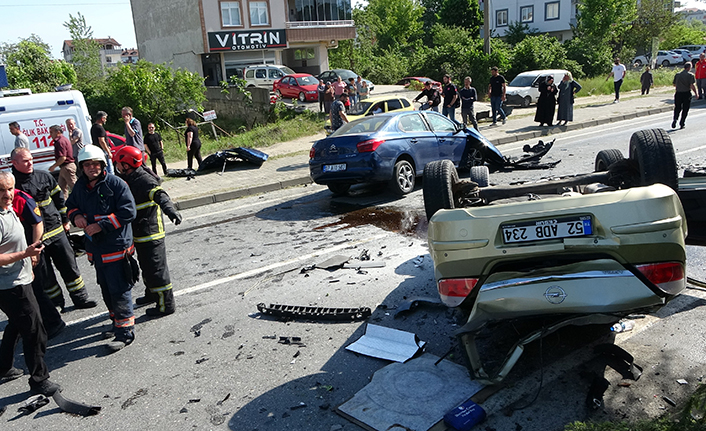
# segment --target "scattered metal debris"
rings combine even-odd
[[[135,400],[145,395],[147,395],[148,391],[147,389],[143,388],[138,390],[135,394],[130,397],[124,402],[123,403],[121,407],[123,410],[129,407],[135,403]]]
[[[206,318],[199,323],[191,327],[190,332],[194,332],[194,337],[199,337],[201,334],[201,330],[204,325],[211,322],[213,320],[209,318]]]
[[[345,349],[368,356],[399,362],[404,362],[411,358],[425,346],[426,342],[420,341],[415,334],[372,324],[367,324],[365,335],[346,347]]]
[[[294,336],[292,337],[281,336],[279,339],[278,343],[280,344],[291,345],[295,345],[303,347],[307,346],[302,342],[301,337]]]
[[[64,397],[62,391],[56,391],[52,397],[61,410],[68,413],[75,414],[86,417],[97,415],[101,410],[101,406],[90,405],[71,400]]]
[[[369,252],[369,250],[365,249],[363,249],[358,257],[358,260],[363,261],[369,261],[371,258]]]
[[[24,401],[20,407],[18,408],[18,412],[25,414],[30,414],[44,406],[50,403],[49,398],[43,395],[36,395],[31,397]]]
[[[196,364],[200,364],[204,362],[209,360],[209,358],[201,358],[196,360]]]
[[[230,398],[231,394],[232,393],[228,393],[224,398],[216,403],[219,407],[220,406],[226,401]]]
[[[308,406],[307,405],[307,404],[303,402],[300,402],[298,405],[290,407],[290,410],[295,410],[300,409]]]
[[[200,399],[191,399],[187,402],[190,404],[194,403],[198,403],[202,400]]]
[[[173,355],[176,356],[180,356],[185,354],[185,352],[183,351],[177,351],[176,353],[175,351]]]
[[[439,307],[446,307],[439,299],[435,298],[425,298],[420,297],[404,300],[397,308],[397,310],[394,316],[396,318],[401,317],[401,314],[405,313],[410,312],[418,307],[422,306]]]
[[[676,382],[681,385],[688,385],[688,381],[687,381],[684,379],[677,379]]]
[[[349,321],[364,320],[371,316],[371,311],[369,307],[349,308],[339,308],[298,306],[275,304],[270,304],[268,308],[264,303],[259,303],[257,307],[260,313],[287,320],[295,319],[314,320],[339,321]]]
[[[666,396],[662,396],[662,399],[671,406],[674,407],[676,407],[676,402],[671,399],[670,398]]]
[[[371,268],[381,268],[386,266],[385,262],[381,261],[367,261],[365,262],[359,262],[347,263],[343,265],[343,269],[350,269]]]
[[[350,257],[341,255],[335,255],[324,261],[320,263],[315,264],[315,267],[320,269],[333,270],[342,268],[344,264],[346,264],[350,259]]]

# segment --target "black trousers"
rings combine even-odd
[[[52,241],[46,244],[39,263],[34,269],[35,277],[35,283],[40,283],[51,300],[58,305],[63,305],[64,301],[63,294],[58,282],[54,271],[51,265],[53,264],[59,272],[65,284],[71,298],[74,304],[83,302],[88,299],[88,294],[77,264],[74,252],[66,233],[62,232],[51,239]]]
[[[171,293],[172,287],[167,261],[167,257],[165,239],[163,238],[158,240],[141,243],[135,243],[135,246],[143,280],[143,281],[149,292],[157,297],[157,307],[162,310],[167,304],[171,297],[167,292]]]
[[[677,121],[681,112],[681,119],[679,122],[681,126],[685,126],[685,121],[689,112],[691,103],[691,92],[676,92],[674,98],[674,110],[673,121]]]
[[[159,161],[162,167],[164,176],[165,175],[167,175],[167,166],[165,160],[163,151],[158,152],[160,153],[154,153],[150,154],[151,165],[152,167],[153,172],[157,173],[156,165],[157,161]]]
[[[616,81],[614,82],[615,100],[619,100],[620,96],[620,89],[623,82],[623,79],[618,80],[620,81]]]
[[[43,359],[46,351],[47,335],[42,322],[37,301],[32,291],[32,287],[28,284],[14,287],[6,290],[0,290],[0,308],[8,317],[8,327],[14,326],[23,339],[23,348],[25,361],[30,373],[30,381],[41,382],[49,377],[48,369]],[[14,341],[0,344],[0,371],[4,372],[13,366],[14,352],[16,345],[17,337]]]
[[[196,158],[198,165],[200,166],[202,159],[200,151],[201,147],[201,143],[193,143],[192,141],[191,149],[187,151],[187,168],[192,170],[193,162],[193,158]]]

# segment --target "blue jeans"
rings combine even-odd
[[[497,120],[497,114],[499,113],[502,117],[503,120],[507,117],[502,108],[502,96],[490,96],[491,103],[492,119],[494,125]]]
[[[453,107],[448,107],[445,105],[444,105],[442,110],[442,114],[452,120],[455,120],[455,108]]]

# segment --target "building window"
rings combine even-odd
[[[112,63],[112,57],[108,56],[106,58],[106,63]]]
[[[240,10],[240,2],[220,2],[221,9],[222,25],[223,27],[236,26],[242,26]]]
[[[304,48],[302,49],[298,49],[294,51],[294,59],[298,61],[303,60],[311,59],[315,59],[316,55],[315,50],[312,48]]]
[[[558,20],[560,15],[559,11],[559,7],[560,3],[558,1],[556,2],[545,3],[545,21],[552,20]]]
[[[266,2],[255,1],[249,3],[250,13],[250,24],[253,26],[269,25],[267,6]]]
[[[503,9],[501,10],[496,11],[496,27],[508,26],[508,9]]]
[[[524,23],[529,23],[533,22],[533,6],[525,6],[520,8],[521,22]]]

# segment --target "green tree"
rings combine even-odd
[[[613,55],[610,45],[606,43],[597,43],[588,38],[579,37],[575,37],[563,44],[566,51],[567,58],[574,61],[581,66],[582,73],[576,73],[572,71],[579,78],[584,76],[593,77],[603,75],[607,75],[610,71]]]
[[[680,19],[679,14],[672,11],[672,0],[641,0],[638,5],[637,10],[637,16],[632,24],[632,30],[626,34],[626,38],[630,46],[642,52],[651,50],[652,38],[660,38],[674,26]],[[670,46],[671,49],[676,46]]]
[[[386,50],[390,48],[397,48],[406,46],[409,41],[413,41],[421,37],[422,25],[421,18],[424,10],[419,3],[414,0],[370,0],[368,4],[364,7],[365,21],[370,27],[374,37],[374,41],[381,50]]]
[[[63,24],[69,31],[72,38],[72,45],[73,49],[71,58],[71,62],[74,66],[78,77],[78,89],[83,92],[86,97],[91,97],[102,92],[105,85],[105,77],[103,73],[100,56],[100,46],[93,38],[93,32],[91,27],[87,25],[85,18],[79,11],[75,17],[69,13],[69,20]]]
[[[539,35],[539,30],[535,28],[530,28],[528,24],[517,21],[509,23],[509,24],[504,37],[505,42],[512,46],[516,45],[529,36]]]
[[[522,72],[529,70],[554,69],[566,69],[577,75],[582,75],[582,70],[578,63],[567,58],[566,50],[556,38],[545,34],[543,35],[529,36],[517,44],[512,51],[511,62],[512,66],[508,73],[509,77],[513,77]]]
[[[632,23],[637,17],[635,0],[582,0],[578,5],[577,23],[573,35],[579,37],[599,51],[603,51],[607,46],[611,49],[614,55],[620,52],[625,42],[626,33],[632,31]]]
[[[55,87],[66,84],[76,84],[77,77],[72,65],[60,60],[51,60],[49,46],[36,35],[32,35],[28,38],[21,40],[15,44],[3,44],[0,48],[0,53],[4,56],[7,65],[6,70],[8,77],[8,83],[11,89],[29,88],[36,93],[53,91]]]
[[[437,16],[440,23],[450,26],[455,26],[469,30],[471,37],[479,37],[479,30],[483,22],[478,0],[442,0],[440,9]]]
[[[703,44],[706,39],[706,26],[703,22],[695,20],[681,20],[664,32],[662,36],[663,38],[660,44],[660,49],[672,49],[684,45],[696,44],[698,45]]]

